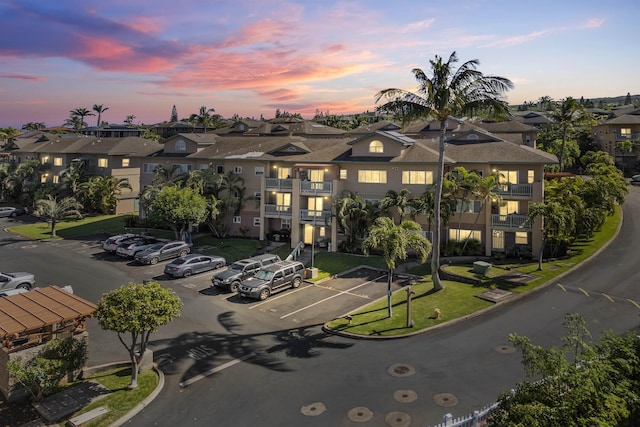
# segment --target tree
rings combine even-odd
[[[81,126],[76,128],[77,129],[78,129],[87,125],[86,124],[83,119],[87,116],[94,116],[94,114],[90,112],[87,108],[82,107],[70,111],[71,116],[74,117],[78,117],[81,124]]]
[[[79,194],[86,206],[90,207],[90,209],[104,214],[108,214],[114,211],[117,205],[117,196],[121,195],[123,190],[127,189],[132,192],[132,187],[127,178],[120,178],[112,176],[93,176],[86,182],[79,184]]]
[[[130,126],[132,125],[134,120],[137,117],[134,115],[127,115],[124,121],[124,123],[125,123]]]
[[[37,130],[46,128],[46,127],[45,123],[41,122],[29,122],[27,123],[22,125],[21,129],[24,130]]]
[[[102,123],[101,118],[102,113],[103,113],[109,109],[108,107],[105,107],[101,104],[94,104],[92,108],[92,110],[96,112],[97,114],[97,127],[100,127]]]
[[[207,219],[208,209],[207,201],[198,191],[191,188],[179,188],[175,186],[167,186],[159,190],[150,204],[150,216],[157,220],[168,224],[175,233],[176,240],[180,239],[183,235],[186,229],[192,224],[199,224],[203,222]]]
[[[367,255],[371,249],[377,248],[382,250],[384,259],[389,270],[388,277],[387,302],[388,302],[388,317],[392,318],[392,304],[391,300],[392,294],[391,287],[393,280],[393,274],[398,260],[405,260],[408,255],[408,250],[413,250],[417,252],[420,260],[423,264],[431,251],[431,244],[421,233],[422,229],[419,224],[413,221],[404,221],[397,225],[394,224],[393,220],[387,217],[378,217],[368,235],[364,240],[362,244],[363,252]]]
[[[632,104],[632,99],[630,93],[628,92],[625,98],[624,105],[628,105]]]
[[[347,237],[345,244],[347,250],[353,250],[357,245],[358,239],[363,237],[370,224],[369,220],[370,216],[369,210],[370,206],[365,200],[351,191],[345,190],[340,195],[336,201],[335,210],[335,214],[339,227]]]
[[[508,339],[521,351],[525,374],[525,381],[519,383],[513,391],[502,393],[499,399],[497,408],[492,411],[488,425],[496,427],[517,426],[527,427],[622,426],[638,425],[640,419],[638,386],[640,377],[640,344],[634,332],[619,336],[608,330],[598,343],[593,342],[584,318],[577,314],[566,314],[564,324],[566,332],[562,346],[546,349],[533,343],[526,337],[510,334]]]
[[[154,280],[144,284],[137,284],[132,282],[127,286],[122,286],[103,295],[95,313],[100,325],[103,329],[117,332],[119,340],[128,351],[132,365],[130,389],[136,388],[140,362],[146,350],[151,333],[156,333],[159,327],[165,325],[181,314],[182,302],[173,290],[164,288]],[[129,333],[130,339],[128,344],[123,337]]]
[[[5,141],[1,144],[3,146],[9,143],[13,138],[19,134],[21,134],[19,130],[11,127],[7,127],[5,128],[0,128],[0,140],[1,140]]]
[[[86,166],[86,162],[82,161],[73,161],[60,175],[60,182],[64,185],[71,196],[75,196],[79,192],[80,186],[82,183],[87,181]]]
[[[397,209],[399,217],[399,222],[402,222],[407,211],[407,208],[410,207],[409,202],[411,194],[408,189],[403,189],[398,192],[393,190],[389,190],[384,198],[380,201],[380,208],[384,211],[394,206]]]
[[[171,113],[170,122],[178,122],[178,115],[177,110],[175,105],[173,105],[172,111]]]
[[[499,204],[502,202],[502,196],[497,191],[501,185],[499,181],[499,175],[497,174],[492,174],[483,179],[483,178],[477,175],[476,184],[473,189],[473,193],[481,202],[481,207],[476,216],[473,227],[475,229],[486,205],[490,205],[493,201]],[[465,241],[461,250],[461,253],[463,253],[471,237],[472,233],[470,232]]]
[[[565,158],[564,160],[566,142],[570,134],[574,129],[577,123],[582,119],[582,115],[584,111],[584,107],[578,101],[571,97],[569,97],[559,102],[553,103],[551,118],[554,122],[554,126],[557,126],[560,130],[562,143],[560,151],[559,162],[560,171],[563,171],[565,166]]]
[[[528,215],[528,221],[534,223],[537,218],[541,218],[542,228],[541,226],[543,237],[539,257],[538,270],[542,270],[542,262],[545,248],[548,241],[550,240],[558,241],[564,235],[572,233],[574,226],[572,212],[565,206],[561,203],[556,201],[550,201],[552,202],[534,203],[530,204]]]
[[[454,67],[458,60],[457,54],[453,52],[446,63],[437,54],[434,60],[430,60],[431,78],[421,69],[416,68],[412,71],[419,85],[416,93],[397,88],[385,89],[376,94],[376,103],[385,100],[377,109],[381,111],[393,112],[401,116],[404,125],[416,119],[422,119],[432,116],[440,122],[439,160],[436,180],[434,216],[435,224],[433,236],[432,275],[435,290],[443,289],[439,274],[440,250],[442,182],[444,177],[445,142],[446,123],[450,115],[484,113],[494,117],[507,116],[509,112],[508,103],[501,97],[505,92],[513,87],[513,83],[506,78],[495,76],[486,76],[476,69],[479,64],[479,60],[469,60],[456,69]]]
[[[213,126],[214,122],[214,117],[212,117],[211,113],[215,112],[215,108],[208,108],[205,106],[201,106],[198,114],[191,114],[190,120],[196,123],[201,125],[204,129],[204,133],[206,134],[207,128]]]
[[[50,195],[45,199],[36,200],[36,215],[46,218],[51,224],[51,237],[56,237],[56,227],[58,220],[73,215],[79,218],[83,218],[79,210],[83,207],[74,197],[68,197],[59,201]]]

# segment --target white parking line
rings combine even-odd
[[[361,287],[374,282],[386,276],[386,274],[378,277],[374,279],[353,287],[344,291],[340,291],[340,292],[336,294],[314,303],[301,308],[285,315],[280,317],[282,319],[302,311],[336,297],[345,294],[350,294],[350,292]]]
[[[190,385],[206,377],[230,367],[235,365],[255,355],[254,353],[250,353],[240,358],[232,360],[217,367],[211,369],[191,378],[179,383],[180,387],[185,387]]]
[[[269,298],[268,299],[257,304],[252,305],[249,309],[249,310],[279,299],[285,297],[299,291],[310,289],[314,286],[305,286],[294,290],[293,291],[285,292],[279,295]]]

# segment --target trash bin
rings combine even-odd
[[[318,277],[318,268],[313,267],[307,269],[307,278],[309,278],[313,279]]]

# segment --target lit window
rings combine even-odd
[[[59,177],[58,175],[54,175],[53,178],[53,182],[54,184],[58,184],[59,182]]]
[[[459,242],[468,239],[481,241],[481,231],[477,230],[457,229],[449,229],[449,241],[457,241]]]
[[[369,152],[372,153],[383,153],[384,151],[384,147],[381,141],[375,140],[369,144]]]
[[[621,127],[620,132],[621,137],[628,139],[631,138],[631,128],[622,128]]]
[[[45,174],[41,175],[41,183],[46,183],[47,181],[48,174]]]
[[[129,167],[130,161],[131,160],[127,158],[123,158],[122,161],[122,167]]]
[[[263,176],[264,174],[264,166],[257,166],[259,167],[255,167],[255,175],[258,176]]]
[[[423,184],[421,185],[433,184],[433,172],[429,171],[402,171],[402,184]]]
[[[287,211],[290,209],[291,205],[291,193],[277,193],[276,196],[276,207],[277,211]]]
[[[534,170],[528,170],[527,175],[527,183],[531,184],[534,183],[534,176],[535,178]]]
[[[174,147],[175,151],[185,151],[186,149],[186,144],[184,140],[179,140],[175,142],[175,146]]]
[[[104,168],[108,167],[108,159],[106,158],[99,158],[98,161],[98,167]]]
[[[241,222],[241,217],[239,216],[234,216],[233,219],[233,223],[236,224],[240,224]]]
[[[517,214],[519,213],[519,202],[517,201],[503,201],[499,209],[500,211],[500,215]]]
[[[527,245],[528,243],[528,233],[526,232],[515,232],[515,243],[518,244],[523,245]]]
[[[385,184],[387,181],[387,171],[383,170],[358,170],[358,183],[370,183]]]
[[[54,157],[54,166],[62,166],[63,159],[61,158],[63,157]]]
[[[320,182],[324,181],[324,170],[317,170],[313,169],[309,171],[309,180],[312,182]]]
[[[41,157],[41,162],[42,164],[46,164],[49,163],[49,156],[47,155]]]
[[[339,176],[340,180],[347,180],[347,178],[348,174],[346,169],[340,169],[340,174]]]
[[[277,178],[280,179],[290,179],[292,175],[292,169],[290,168],[277,167]]]
[[[518,171],[514,171],[500,170],[499,172],[498,170],[499,178],[499,182],[502,183],[518,184],[518,177],[519,173]]]

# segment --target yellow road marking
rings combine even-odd
[[[634,305],[639,309],[640,309],[640,305],[633,300],[629,299],[627,300],[632,303]]]
[[[591,295],[588,292],[581,288],[578,288],[584,295],[589,297]]]
[[[606,297],[610,302],[614,302],[613,298],[612,298],[606,294],[604,293],[601,294]]]
[[[567,290],[564,286],[559,283],[557,283],[557,286],[561,288],[562,290],[566,292]]]

